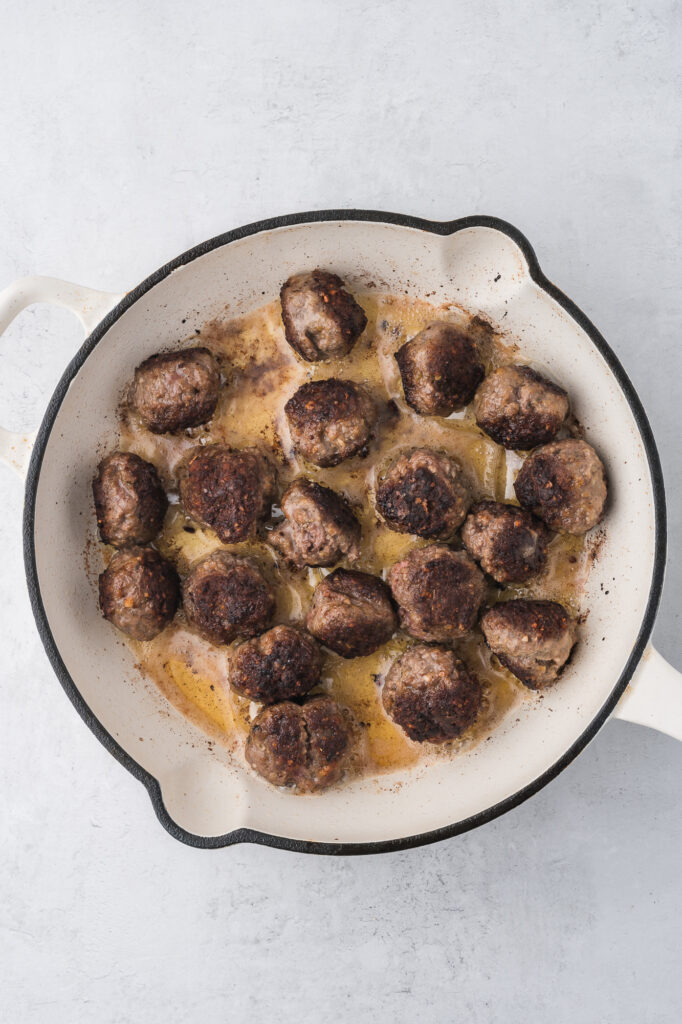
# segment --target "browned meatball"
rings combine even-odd
[[[93,481],[93,495],[100,536],[103,542],[118,547],[134,544],[145,544],[155,537],[161,527],[168,504],[164,490],[154,466],[134,453],[117,451],[106,456],[99,464],[97,474]]]
[[[258,568],[248,560],[218,549],[194,565],[182,584],[183,601],[188,623],[204,637],[216,644],[227,644],[239,636],[251,637],[267,627],[275,611],[275,598],[272,589]]]
[[[482,703],[482,689],[480,683],[453,651],[442,647],[419,645],[410,648],[394,662],[387,675],[382,695],[383,704],[387,713],[413,741],[442,743],[460,736],[476,719]]]
[[[552,440],[560,429],[568,414],[569,404],[567,392],[526,365],[503,366],[491,373],[477,390],[474,401],[474,409],[478,425],[496,442],[508,449],[528,450]]]
[[[565,439],[542,447],[526,459],[516,479],[514,487],[518,501],[539,516],[553,530],[578,535],[585,533],[599,523],[603,517],[607,495],[606,476],[604,466],[593,448],[583,440]]]
[[[294,566],[331,566],[345,558],[352,562],[358,557],[361,532],[360,525],[345,498],[332,490],[309,480],[301,478],[293,483],[282,496],[281,506],[287,519],[268,535],[269,542]]]
[[[218,400],[220,388],[220,374],[217,362],[209,350],[201,347],[153,355],[136,368],[129,402],[135,408],[146,425],[154,433],[173,433],[205,423],[213,416]]]
[[[283,323],[287,342],[304,359],[312,362],[345,356],[349,353],[365,328],[367,321],[364,311],[350,294],[345,290],[344,283],[337,275],[321,269],[316,269],[311,272],[300,273],[289,278],[282,287],[280,294]]]
[[[360,386],[350,381],[332,378],[308,382],[301,386],[286,404],[285,410],[294,446],[301,455],[312,463],[321,467],[331,467],[367,448],[377,416],[377,411],[369,394]]]
[[[400,348],[395,357],[400,371],[406,403],[418,413],[430,416],[447,416],[469,404],[484,375],[484,368],[479,361],[476,348],[472,340],[454,325],[442,322],[431,324]]]
[[[301,705],[288,702],[278,703],[263,709],[254,720],[247,738],[245,752],[247,761],[254,770],[274,786],[293,786],[301,793],[312,792],[328,787],[341,779],[352,749],[353,731],[349,713],[328,696],[312,697]]]
[[[550,601],[535,601],[518,599],[499,603],[484,613],[481,619],[481,625],[488,646],[502,664],[530,689],[541,689],[555,681],[566,663],[577,639],[577,624],[561,604]]]
[[[99,576],[99,600],[103,616],[125,634],[137,640],[151,640],[173,619],[178,603],[178,578],[174,567],[168,562],[153,547],[127,547],[116,552],[105,571]]]
[[[376,492],[376,503],[378,511],[389,526],[396,531],[430,538],[451,539],[465,518],[471,499],[467,483],[458,462],[449,456],[427,449],[417,449],[410,454],[401,456],[389,467]]]
[[[516,506],[492,501],[482,501],[473,508],[462,529],[462,540],[467,550],[481,565],[483,569],[499,583],[523,582],[540,573],[547,561],[546,547],[552,537],[544,524],[529,512]]]
[[[397,626],[397,619],[391,602],[389,589],[382,579],[369,574],[351,570],[337,569],[317,585],[306,620],[307,628],[316,638],[330,649],[347,659],[370,654],[391,638]]]
[[[275,495],[276,479],[275,471],[268,459],[254,447],[239,451],[217,444],[196,448],[184,462],[178,473],[179,491],[186,514],[196,521],[213,529],[223,543],[237,543],[254,537],[262,521],[269,516]]]
[[[435,642],[450,642],[466,634],[474,625],[486,591],[484,577],[472,559],[464,552],[437,545],[412,549],[406,557],[393,566],[387,576],[393,595],[399,606],[400,623],[403,629],[415,638]]]
[[[230,686],[234,691],[254,701],[268,704],[304,695],[319,682],[322,662],[320,650],[314,639],[306,631],[286,625],[278,625],[261,635],[238,646],[230,655]]]

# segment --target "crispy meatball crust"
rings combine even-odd
[[[202,636],[215,644],[226,644],[240,636],[248,637],[256,635],[267,627],[275,612],[275,597],[272,589],[258,568],[248,560],[218,549],[193,566],[182,585],[183,602],[188,624]]]
[[[389,467],[376,492],[376,506],[384,521],[395,531],[431,538],[451,539],[464,519],[471,501],[468,485],[458,462],[449,456],[427,449],[418,449],[408,455],[402,455]]]
[[[321,467],[332,467],[366,449],[377,417],[377,411],[369,394],[360,386],[350,381],[333,378],[328,378],[304,383],[286,403],[285,410],[294,446],[301,455],[312,463]]]
[[[187,515],[199,523],[212,528],[223,543],[235,543],[253,538],[263,520],[269,516],[276,486],[276,473],[270,462],[258,449],[249,448],[238,451],[219,444],[196,447],[178,471],[180,497]]]
[[[607,495],[606,476],[604,466],[593,448],[583,440],[567,439],[549,444],[532,453],[525,461],[516,479],[514,486],[517,498],[522,505],[535,513],[553,530],[578,535],[583,534],[598,524],[603,517]]]
[[[446,416],[468,405],[484,376],[484,369],[478,358],[476,347],[471,339],[452,324],[438,322],[432,323],[399,349],[395,356],[401,376],[405,398],[408,405],[421,415],[434,416]]]
[[[115,553],[106,569],[99,577],[99,601],[103,616],[126,635],[138,640],[151,640],[171,621],[177,608],[179,591],[177,574],[174,567],[161,556],[155,548],[134,546],[121,549]]]
[[[567,392],[526,365],[509,365],[495,370],[486,378],[477,390],[474,401],[474,409],[477,423],[494,441],[508,449],[527,450],[551,441],[564,423],[569,411],[569,403]]]
[[[482,703],[482,689],[478,680],[452,650],[419,644],[410,648],[394,662],[388,673],[382,694],[383,705],[389,717],[399,725],[412,741],[441,743],[457,738],[475,722]]]
[[[430,545],[411,550],[405,558],[393,565],[388,575],[388,581],[399,608],[400,624],[405,631],[417,639],[435,642],[450,642],[461,637],[473,628],[486,591],[483,575],[467,553],[438,545]]]
[[[253,721],[246,743],[245,753],[247,762],[256,772],[273,785],[294,787],[300,793],[308,793],[323,789],[339,781],[343,775],[353,744],[352,726],[348,712],[328,696],[312,697],[301,705],[288,702],[278,703],[264,708]]]
[[[577,639],[577,624],[561,604],[550,601],[517,599],[499,603],[484,613],[481,620],[481,626],[489,647],[501,663],[527,687],[534,690],[541,689],[555,681],[561,672],[569,657]]]
[[[249,640],[235,648],[230,654],[230,685],[233,690],[255,702],[269,704],[284,700],[300,697],[307,693],[319,682],[322,663],[321,653],[315,640],[306,631],[286,625],[278,625],[256,638]]]
[[[384,581],[373,575],[352,570],[337,569],[318,584],[315,589],[306,622],[308,630],[325,646],[345,658],[352,658],[370,654],[390,639],[397,627],[397,619],[391,602],[389,590]]]
[[[148,429],[154,433],[173,433],[205,423],[213,416],[218,400],[220,388],[220,372],[216,360],[207,348],[197,347],[174,352],[156,354],[147,359],[136,368],[130,395],[130,404],[135,408]]]
[[[547,563],[546,549],[552,535],[540,520],[523,508],[493,501],[483,501],[475,505],[466,520],[461,533],[463,543],[469,553],[493,579],[500,583],[523,582],[539,574]]]
[[[321,269],[316,269],[311,272],[301,273],[290,277],[281,288],[280,294],[283,323],[287,342],[303,359],[313,362],[333,358],[343,357],[349,353],[364,330],[367,322],[364,311],[346,289],[343,281],[337,275]]]
[[[324,567],[331,566],[344,559],[352,562],[359,557],[361,533],[360,525],[345,498],[333,490],[302,477],[293,482],[283,495],[280,505],[287,519],[268,534],[268,540],[293,567],[300,568],[306,565]]]
[[[93,495],[96,514],[101,540],[116,547],[145,544],[155,537],[161,527],[168,504],[167,498],[155,467],[134,453],[116,451],[105,457],[99,464],[97,474],[93,481]]]

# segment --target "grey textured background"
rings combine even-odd
[[[682,595],[682,466],[679,460],[682,284],[681,7],[673,1],[642,4],[590,2],[343,2],[256,0],[240,4],[141,0],[42,1],[5,10],[0,68],[0,284],[27,273],[47,273],[114,291],[126,289],[184,248],[232,226],[284,212],[339,206],[382,208],[444,219],[475,212],[495,214],[516,223],[533,241],[544,269],[593,319],[619,354],[643,397],[661,450],[669,496],[671,548],[666,589],[654,638],[665,657],[682,665],[679,606]],[[336,1021],[599,1022],[655,1024],[682,1019],[680,940],[682,824],[682,745],[644,729],[612,722],[569,770],[531,802],[473,834],[431,848],[373,858],[328,861],[245,847],[207,854],[176,845],[157,825],[144,789],[120,768],[82,725],[53,676],[34,630],[23,580],[19,536],[22,495],[18,479],[2,468],[2,653],[0,735],[0,1017],[12,1024],[103,1022]],[[80,334],[68,314],[35,307],[23,314],[0,344],[1,421],[14,428],[34,426]]]

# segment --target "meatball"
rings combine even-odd
[[[516,496],[521,505],[531,510],[553,530],[578,535],[583,534],[599,523],[603,517],[607,495],[606,475],[603,464],[592,447],[582,440],[566,439],[549,444],[539,449],[526,459],[516,479],[514,486]]]
[[[137,544],[145,544],[152,540],[160,530],[168,504],[165,492],[154,466],[134,453],[117,451],[106,456],[99,464],[97,474],[93,481],[93,495],[100,536],[103,542],[118,547]]]
[[[205,423],[213,416],[218,400],[220,388],[220,374],[217,362],[209,350],[201,347],[153,355],[136,368],[129,403],[136,409],[146,426],[154,433],[173,433]]]
[[[527,366],[513,365],[502,367],[491,373],[477,390],[474,401],[474,409],[477,423],[494,441],[508,449],[528,450],[552,440],[560,429],[568,414],[569,404],[567,393],[560,387]]]
[[[499,583],[523,582],[540,573],[547,561],[546,547],[552,536],[542,522],[529,512],[519,507],[493,501],[482,501],[474,507],[466,520],[461,534],[464,546],[490,576]]]
[[[182,590],[185,613],[189,624],[204,637],[215,644],[227,644],[239,636],[252,637],[267,627],[275,611],[275,596],[270,586],[258,568],[248,560],[218,549],[195,564],[183,583]]]
[[[541,689],[555,681],[566,663],[577,640],[577,624],[561,604],[550,601],[517,599],[498,604],[484,613],[481,619],[481,626],[488,646],[502,664],[530,689]]]
[[[471,501],[470,493],[459,463],[449,456],[427,449],[418,449],[408,455],[402,455],[392,464],[384,476],[376,492],[376,503],[378,511],[389,526],[396,531],[430,538],[451,539],[463,521]]]
[[[301,455],[312,463],[321,467],[331,467],[337,465],[345,459],[362,452],[368,444],[377,416],[377,411],[369,394],[360,386],[350,381],[333,378],[310,381],[301,386],[286,404],[285,410],[294,446]]]
[[[464,552],[437,545],[412,549],[405,558],[393,565],[387,577],[394,597],[399,606],[400,623],[403,629],[415,638],[435,642],[450,642],[466,634],[474,625],[486,591],[483,575],[470,557]]]
[[[254,537],[261,522],[269,516],[275,495],[276,479],[275,471],[267,458],[254,447],[239,451],[217,444],[196,448],[185,461],[178,474],[180,497],[187,515],[196,521],[213,529],[223,543],[237,543]]]
[[[397,627],[397,619],[391,602],[389,589],[382,579],[369,574],[351,570],[337,569],[318,584],[315,590],[306,622],[308,630],[322,643],[346,659],[370,654],[390,639]]]
[[[99,595],[100,607],[104,617],[125,634],[137,640],[151,640],[173,619],[178,603],[178,578],[174,567],[153,548],[135,546],[122,549],[115,553],[106,569],[99,577]]]
[[[361,533],[360,525],[345,498],[328,488],[306,479],[298,479],[283,494],[281,506],[287,520],[269,534],[268,540],[294,567],[311,566],[331,566],[345,558],[352,562],[358,558]]]
[[[398,350],[395,356],[401,376],[405,398],[408,405],[418,413],[429,416],[447,416],[469,404],[484,375],[484,369],[478,358],[476,348],[472,340],[451,323],[433,322]]]
[[[305,631],[286,625],[278,625],[256,638],[242,644],[232,651],[230,658],[230,686],[237,693],[254,701],[268,704],[304,695],[319,682],[322,662],[320,650],[314,639]]]
[[[478,680],[452,650],[441,647],[418,645],[409,649],[394,662],[387,675],[382,695],[383,704],[388,716],[399,725],[410,739],[419,742],[441,743],[458,737],[475,722],[482,703],[482,689]]]
[[[280,294],[283,323],[287,342],[304,359],[312,362],[345,356],[350,352],[365,328],[367,321],[364,311],[350,294],[345,290],[344,283],[337,275],[321,269],[291,276],[282,287]]]
[[[260,775],[275,786],[293,786],[301,793],[312,792],[325,788],[341,780],[353,746],[353,729],[349,713],[328,696],[312,697],[301,705],[286,701],[263,708],[253,722],[246,742],[245,753],[247,762]]]

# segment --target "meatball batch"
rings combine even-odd
[[[419,742],[441,743],[457,738],[475,722],[482,704],[482,687],[475,676],[451,649],[420,644],[410,648],[394,662],[387,675],[382,694],[382,702],[389,717],[399,725],[410,739]]]
[[[308,793],[323,789],[339,781],[345,770],[353,746],[353,728],[350,714],[328,696],[312,697],[302,704],[284,702],[265,707],[253,721],[245,746],[246,760],[255,771],[273,785],[280,787],[294,787],[300,793]]]
[[[520,503],[539,517],[553,530],[576,535],[584,534],[599,523],[603,517],[607,495],[606,475],[603,464],[593,448],[583,440],[567,439],[550,443],[533,452],[525,461],[514,483],[516,496]]]
[[[388,581],[394,598],[398,605],[401,627],[412,636],[423,641],[446,643],[459,639],[473,628],[486,592],[484,576],[466,552],[453,550],[445,546],[430,545],[411,550],[405,558],[393,565],[388,575]]]
[[[511,672],[527,687],[534,690],[541,689],[555,681],[568,660],[577,638],[577,624],[561,604],[551,601],[518,599],[499,603],[484,613],[481,619],[481,625],[487,644],[503,666]]]
[[[376,492],[376,506],[381,516],[390,528],[398,532],[412,534],[423,537],[450,540],[464,520],[471,501],[468,485],[459,463],[448,455],[427,449],[418,449],[407,455],[401,455],[392,464],[382,478]]]
[[[541,572],[547,561],[547,546],[552,535],[540,520],[527,510],[516,506],[492,501],[481,501],[474,506],[467,518],[461,532],[463,544],[469,553],[496,582],[503,584],[527,581]]]
[[[275,596],[271,587],[259,569],[248,559],[238,557],[218,548],[193,566],[182,585],[183,604],[188,623],[203,637],[215,644],[228,644],[239,636],[248,637],[256,635],[267,627],[275,612]]]
[[[268,704],[303,696],[319,683],[322,663],[321,651],[311,635],[301,629],[286,625],[278,625],[259,636],[241,644],[232,651],[229,662],[229,679],[231,688],[241,695],[259,703]]]
[[[365,451],[370,440],[377,417],[377,410],[371,397],[363,387],[352,382],[331,377],[304,383],[286,403],[285,410],[293,445],[299,454],[313,464],[323,468],[336,466],[344,460]]]
[[[400,372],[406,403],[420,415],[445,417],[463,408],[470,402],[485,373],[472,340],[454,325],[443,322],[432,323],[399,349],[395,356]]]
[[[130,404],[137,412],[149,430],[156,434],[177,432],[206,423],[213,416],[218,400],[220,389],[220,372],[216,360],[207,348],[197,347],[174,352],[162,353],[151,356],[136,368],[130,394]]]
[[[367,573],[343,569],[337,569],[320,582],[315,589],[306,621],[307,629],[326,647],[345,658],[352,658],[370,654],[390,639],[397,627],[397,620],[387,585],[379,578]]]
[[[501,367],[488,375],[476,392],[474,400],[474,410],[478,426],[497,443],[508,449],[528,450],[553,440],[570,412],[567,392],[526,365],[511,365]]]
[[[104,572],[99,577],[99,601],[103,616],[121,631],[132,638],[144,641],[152,640],[173,618],[177,607],[179,590],[178,578],[175,568],[153,548],[133,546],[116,551]]]
[[[359,557],[361,533],[360,525],[346,499],[335,491],[305,478],[300,478],[292,483],[281,498],[281,507],[286,519],[268,534],[268,540],[293,567],[300,568],[304,566],[329,567],[344,559],[353,562]]]
[[[282,317],[287,343],[304,359],[312,362],[345,356],[349,353],[364,330],[367,322],[363,309],[346,290],[343,281],[336,274],[320,269],[316,269],[311,272],[300,273],[289,278],[282,287],[280,293]]]
[[[154,466],[134,453],[117,451],[108,455],[100,462],[93,483],[93,496],[100,537],[103,542],[120,548],[129,545],[143,545],[154,539],[161,527],[168,505],[167,497]]]

